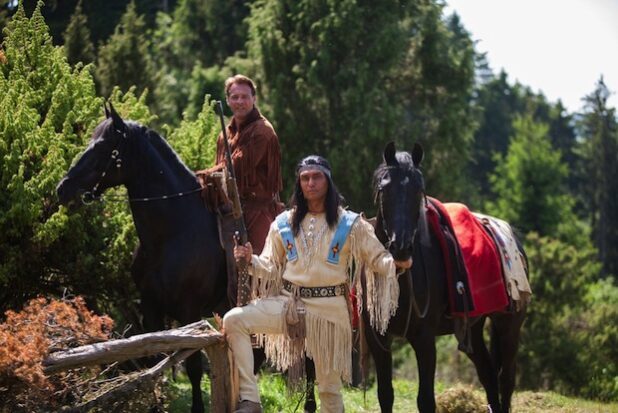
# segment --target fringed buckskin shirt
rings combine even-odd
[[[273,127],[269,121],[261,115],[258,109],[254,108],[241,124],[234,117],[227,127],[227,132],[239,194],[242,200],[272,200],[282,188],[282,180],[280,170],[280,148],[278,139]],[[216,167],[222,168],[225,164],[225,148],[222,134],[220,134],[217,141]]]
[[[280,148],[278,138],[271,124],[255,107],[243,122],[239,122],[233,117],[227,128],[227,134],[230,146],[232,160],[249,240],[257,253],[261,251],[271,222],[281,210],[278,195],[282,187],[282,182],[280,162]],[[217,153],[215,166],[202,172],[210,173],[223,169],[226,164],[225,146],[223,140],[223,134],[220,133],[217,142]]]
[[[360,266],[365,264],[367,305],[372,326],[381,333],[385,332],[390,318],[398,307],[399,287],[393,258],[376,237],[373,227],[360,217],[354,222],[337,264],[327,263],[327,254],[337,226],[327,227],[325,213],[313,214],[308,212],[301,224],[305,237],[305,241],[301,232],[294,237],[299,257],[293,261],[287,261],[286,251],[276,223],[271,224],[261,256],[253,255],[250,270],[253,274],[253,295],[260,297],[279,297],[285,300],[290,294],[283,287],[283,279],[302,287],[320,287],[335,286],[352,281],[358,298],[362,297]],[[311,358],[319,357],[324,363],[340,373],[343,380],[349,382],[351,378],[352,333],[347,301],[345,296],[301,298],[306,308],[306,331],[305,352]],[[262,335],[267,357],[278,368],[285,370],[294,363],[287,335]],[[315,243],[312,247],[306,238],[311,224]],[[360,298],[356,304],[359,311],[363,307]],[[340,208],[339,218],[343,214]],[[293,212],[289,214],[291,220]]]

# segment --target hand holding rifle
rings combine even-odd
[[[235,237],[236,244],[234,248],[234,257],[238,260],[244,259],[248,262],[250,262],[253,252],[251,242],[247,242],[244,246],[240,244],[240,240]]]
[[[248,245],[248,236],[243,216],[236,178],[232,160],[231,151],[227,135],[227,131],[224,119],[222,101],[217,101],[222,130],[228,176],[227,181],[228,196],[232,202],[232,212],[237,230],[234,236],[236,244],[244,246]],[[236,259],[238,280],[237,305],[240,306],[247,304],[250,300],[250,286],[248,268],[248,260],[250,260],[250,256],[241,257],[236,255],[236,247],[234,254]]]

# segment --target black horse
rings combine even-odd
[[[166,142],[156,133],[134,122],[124,122],[112,108],[107,118],[96,127],[89,145],[79,160],[56,187],[60,202],[65,205],[80,195],[85,199],[96,199],[108,188],[123,185],[127,188],[132,214],[140,243],[133,257],[131,272],[140,293],[144,328],[148,331],[163,330],[166,315],[184,324],[200,320],[203,314],[225,311],[227,304],[226,295],[227,281],[224,252],[219,243],[216,217],[205,208],[199,192],[199,184],[193,172],[184,165]],[[186,369],[192,385],[192,412],[201,413],[204,409],[200,386],[202,371],[200,352],[196,352],[186,360]]]
[[[396,152],[395,144],[389,143],[384,150],[384,161],[374,173],[374,185],[375,197],[378,207],[376,234],[398,260],[413,257],[412,270],[399,276],[400,294],[398,310],[391,320],[387,333],[383,337],[368,327],[365,334],[369,349],[375,362],[377,375],[378,396],[382,412],[392,412],[394,397],[392,382],[392,358],[390,347],[394,335],[403,337],[414,347],[418,366],[419,387],[417,405],[421,413],[434,412],[436,408],[434,393],[434,380],[436,365],[435,336],[454,333],[454,321],[448,316],[447,281],[444,259],[437,239],[427,228],[426,217],[420,209],[424,208],[425,196],[424,180],[419,167],[423,157],[422,147],[416,143],[412,153]],[[520,332],[525,316],[525,309],[521,311],[506,311],[493,313],[473,320],[470,333],[472,353],[468,355],[474,364],[493,413],[508,412],[515,382],[515,360]],[[483,336],[483,326],[488,317],[491,321],[491,353],[486,347]],[[369,325],[367,315],[363,313],[365,325]],[[430,239],[421,241],[424,236]],[[424,232],[423,236],[416,235]]]
[[[227,297],[227,275],[225,254],[220,244],[216,216],[206,208],[199,192],[200,186],[194,173],[186,167],[166,141],[154,131],[131,121],[124,122],[111,106],[111,111],[106,110],[107,118],[96,127],[89,145],[80,158],[58,185],[57,192],[61,203],[66,204],[80,196],[85,200],[97,199],[107,188],[123,185],[127,188],[131,209],[139,240],[139,244],[133,259],[131,272],[140,293],[144,328],[148,331],[164,330],[164,317],[168,316],[182,324],[187,324],[201,319],[202,315],[224,314],[230,307]],[[185,365],[192,385],[192,413],[202,413],[204,409],[200,386],[202,374],[201,353],[197,352],[188,358]],[[305,407],[309,411],[315,411],[312,381],[310,377]]]

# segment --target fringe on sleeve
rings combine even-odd
[[[274,133],[274,131],[270,130],[271,136],[268,136],[268,141],[266,151],[268,170],[268,181],[265,188],[273,194],[279,193],[282,189],[282,180],[280,163],[281,161],[280,148],[277,136]]]
[[[283,274],[285,267],[285,261],[284,252],[281,239],[277,230],[272,224],[262,252],[258,259],[265,269],[261,271],[254,271],[254,275],[251,279],[251,286],[252,298],[260,298],[278,296],[283,288]]]
[[[360,314],[363,309],[363,297],[367,296],[365,305],[369,316],[371,326],[382,335],[386,332],[391,317],[395,314],[398,307],[399,293],[399,285],[394,263],[389,254],[377,239],[370,224],[363,222],[360,217],[350,234],[351,250],[351,258],[348,263],[348,268],[353,274],[352,285],[356,288],[357,304],[357,310]],[[365,270],[365,291],[363,291],[363,283],[361,274]]]

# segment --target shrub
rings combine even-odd
[[[457,385],[439,394],[436,398],[437,412],[440,413],[483,413],[487,412],[487,404],[484,396],[481,396],[480,393],[469,386]]]
[[[82,297],[72,299],[50,300],[40,297],[30,301],[20,312],[6,311],[6,321],[0,325],[0,400],[5,400],[0,407],[1,412],[54,410],[77,399],[88,379],[94,377],[96,369],[79,369],[47,377],[43,372],[42,361],[50,351],[75,347],[109,339],[114,322],[107,316],[97,316],[88,309]]]
[[[597,253],[589,241],[584,245],[573,246],[558,240],[531,233],[525,239],[531,267],[530,279],[533,295],[521,341],[521,346],[518,359],[520,376],[519,381],[524,387],[535,389],[550,389],[564,393],[605,400],[618,400],[618,369],[615,362],[618,358],[618,328],[615,321],[618,317],[618,290],[612,279],[600,280],[601,263],[597,260]]]

